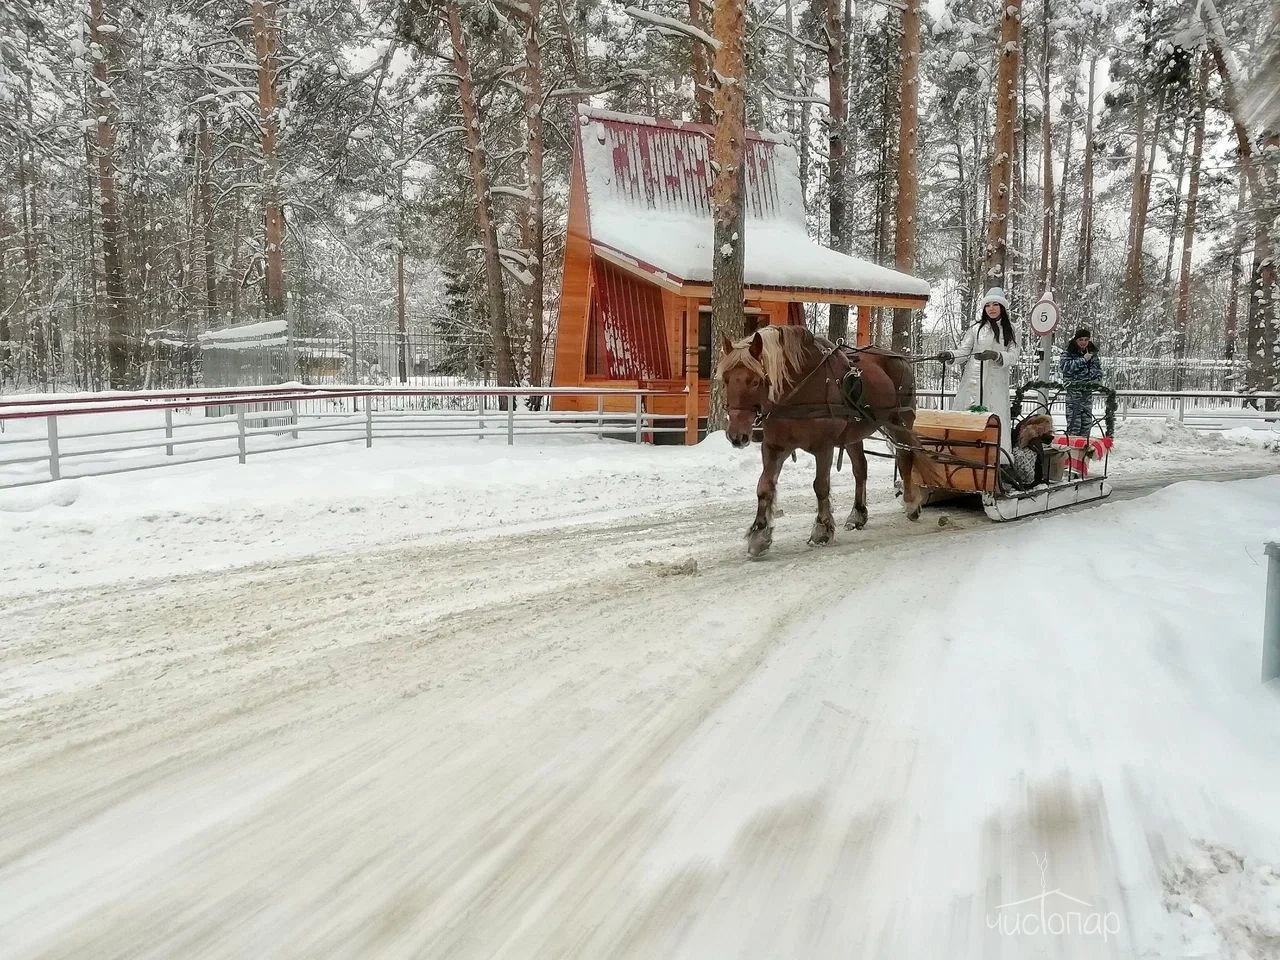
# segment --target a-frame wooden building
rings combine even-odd
[[[556,386],[597,386],[689,390],[684,397],[653,398],[649,412],[686,418],[686,442],[696,442],[698,418],[707,414],[713,353],[710,334],[713,226],[710,196],[712,127],[617,114],[581,107],[579,113],[569,201],[568,224],[552,384]],[[868,344],[871,307],[924,308],[931,290],[926,281],[821,247],[807,236],[796,153],[781,140],[750,131],[746,147],[746,214],[744,335],[765,323],[803,323],[803,303],[844,303],[856,308],[857,344]],[[559,396],[553,399],[554,409],[595,409],[595,399]]]

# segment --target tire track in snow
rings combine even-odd
[[[137,586],[18,598],[0,610],[13,637],[0,646],[0,670],[40,657],[96,657],[101,674],[79,687],[7,703],[0,717],[0,815],[0,943],[25,944],[54,956],[243,956],[271,945],[331,956],[384,955],[475,956],[503,943],[524,955],[565,955],[590,943],[598,956],[629,955],[667,937],[674,910],[717,886],[695,869],[658,889],[635,892],[634,909],[606,929],[584,929],[626,884],[646,846],[670,826],[663,809],[673,787],[657,776],[752,680],[780,641],[779,629],[860,585],[889,556],[910,558],[932,536],[982,536],[992,528],[982,515],[949,509],[952,524],[907,523],[886,498],[875,503],[871,527],[817,550],[803,546],[812,517],[789,501],[768,560],[748,563],[741,538],[750,506],[721,506],[617,523],[370,552],[366,555],[274,564]],[[141,826],[149,809],[178,809],[232,791],[244,769],[272,770],[282,785],[190,834],[161,835],[145,859],[129,851],[129,835],[104,835],[102,822]],[[766,814],[742,832],[737,855],[747,859],[823,814],[823,806],[791,805]],[[865,692],[892,686],[884,677],[903,668],[894,651],[870,645],[850,668]],[[841,869],[866,861],[891,811],[851,821]],[[4,896],[20,889],[35,857],[72,882],[35,902]],[[690,557],[700,564],[696,578],[663,578],[628,565]],[[91,849],[97,861],[126,866],[144,886],[125,888],[118,873],[81,862]],[[765,624],[741,618],[757,609],[765,583],[778,616]],[[821,713],[848,725],[850,709],[829,696]],[[855,744],[864,736],[880,721],[855,712]],[[903,776],[906,768],[881,756],[886,775]]]

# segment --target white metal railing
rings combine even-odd
[[[1174,417],[1192,429],[1217,430],[1222,422],[1231,421],[1261,425],[1280,426],[1280,409],[1266,410],[1267,401],[1280,405],[1280,393],[1247,393],[1216,391],[1159,391],[1117,390],[1117,418]],[[919,405],[937,408],[956,395],[954,390],[917,390],[915,396],[928,402]],[[1105,402],[1103,397],[1095,396],[1094,411],[1102,411]]]
[[[685,396],[683,391],[641,389],[453,387],[429,388],[321,388],[287,387],[16,399],[0,403],[0,489],[68,479],[137,471],[165,466],[237,458],[241,464],[254,454],[362,441],[371,448],[375,439],[499,439],[514,445],[516,437],[579,434],[628,438],[640,443],[659,434],[684,434],[684,418],[647,411],[647,398]],[[594,399],[595,410],[521,409],[522,401],[530,398],[585,397]],[[235,413],[182,421],[174,411],[229,408]],[[146,416],[148,422],[90,428],[112,415]],[[426,400],[447,401],[445,408],[413,409],[407,404]],[[605,409],[625,401],[628,410]],[[43,421],[43,429],[19,429]],[[100,461],[84,470],[87,457]],[[352,400],[357,410],[339,409]]]
[[[502,439],[511,444],[521,437],[575,434],[621,437],[641,442],[661,434],[685,434],[684,416],[656,414],[646,409],[646,398],[687,396],[683,391],[637,389],[484,387],[396,388],[359,387],[315,388],[287,386],[0,399],[0,489],[66,479],[145,470],[163,466],[236,458],[241,463],[259,453],[363,441],[370,448],[376,439]],[[1175,417],[1195,429],[1216,430],[1233,423],[1280,428],[1280,411],[1265,410],[1267,400],[1280,400],[1280,394],[1118,391],[1118,417]],[[595,400],[594,411],[520,409],[522,400],[529,398],[588,397]],[[227,408],[235,412],[187,420],[173,416],[179,410],[217,411]],[[920,406],[953,398],[952,391],[919,391]],[[102,423],[111,414],[137,414],[147,422]],[[624,400],[627,410],[606,410]],[[93,459],[95,469],[83,469]]]

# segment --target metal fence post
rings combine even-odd
[[[603,421],[604,415],[605,399],[603,394],[597,395],[597,427],[600,428],[596,438],[603,440]]]
[[[477,411],[478,419],[479,439],[483,440],[485,436],[485,420],[484,416],[485,406],[485,396],[482,394],[477,397]],[[506,397],[509,403],[514,402],[514,397]]]
[[[51,477],[54,481],[61,479],[58,428],[56,416],[51,415],[46,418],[49,453],[49,468]]]
[[[637,444],[642,443],[643,439],[642,427],[643,421],[643,395],[637,394],[635,398],[635,440]]]
[[[293,440],[297,440],[299,436],[297,428],[298,424],[298,410],[297,401],[290,401],[289,403],[291,414],[291,423],[293,428],[291,432],[291,436]]]
[[[1178,418],[1179,422],[1183,422],[1185,419],[1185,397],[1179,396],[1177,403],[1178,413]]]
[[[366,405],[365,409],[366,417],[365,434],[366,432],[366,448],[371,448],[373,440],[373,407],[371,394],[365,396]]]
[[[236,409],[238,436],[238,459],[240,464],[245,464],[247,455],[246,434],[246,426],[244,404],[239,404]]]
[[[164,412],[165,420],[165,435],[167,440],[172,440],[174,435],[173,432],[173,426],[172,409],[166,408]],[[174,450],[172,443],[166,445],[165,451],[167,456],[173,456]]]
[[[507,414],[507,435],[508,445],[513,445],[514,441],[515,410],[516,406],[513,401],[508,407]]]
[[[1269,560],[1268,566],[1267,587],[1264,622],[1262,680],[1265,683],[1280,676],[1280,542],[1270,542],[1265,545],[1265,552]]]

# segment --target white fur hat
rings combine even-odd
[[[992,287],[987,292],[982,301],[980,312],[989,304],[994,303],[1000,304],[1005,308],[1006,312],[1010,312],[1010,307],[1002,289],[998,287]]]

